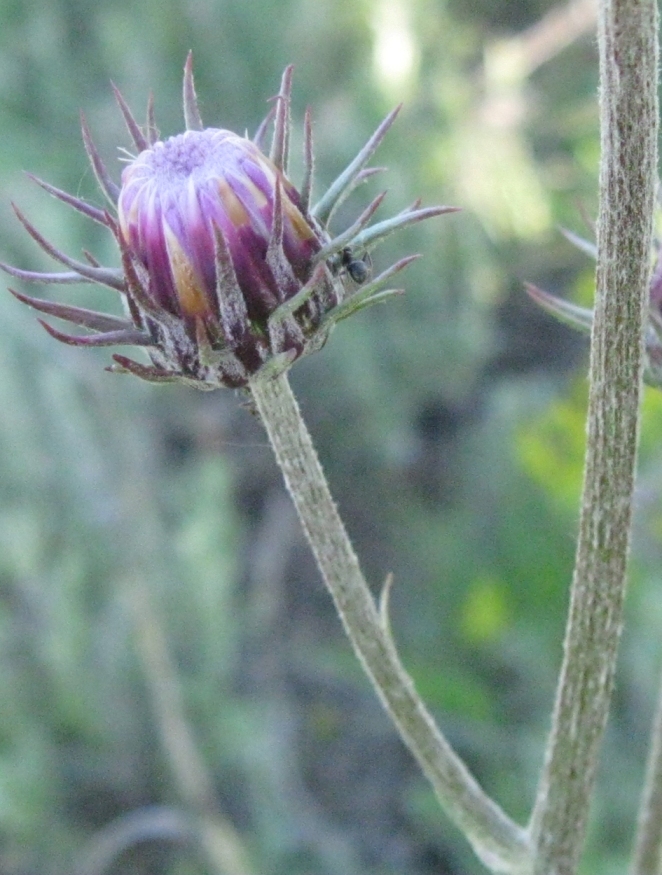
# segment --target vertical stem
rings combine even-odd
[[[638,819],[638,825],[631,871],[632,875],[662,875],[662,684],[661,684],[651,737],[651,743],[646,772],[646,776]]]
[[[535,846],[535,875],[574,875],[579,859],[601,740],[607,717],[621,627],[630,535],[631,509],[638,438],[644,325],[649,284],[657,155],[657,12],[655,0],[601,0],[599,14],[601,105],[601,158],[596,302],[591,346],[588,436],[579,535],[563,661],[545,764],[530,825]]]
[[[385,597],[377,609],[331,495],[316,453],[285,375],[270,380],[257,379],[251,383],[251,392],[318,565],[355,651],[398,731],[432,784],[443,807],[472,844],[477,854],[493,872],[524,873],[529,871],[529,848],[526,835],[482,790],[439,730],[414,688],[412,681],[402,666],[389,632]]]
[[[181,684],[169,653],[167,641],[153,604],[147,583],[137,575],[126,581],[125,590],[132,609],[138,654],[152,700],[162,747],[173,775],[177,789],[188,809],[194,815],[200,844],[213,871],[221,875],[253,875],[241,840],[234,827],[220,815],[217,797],[210,777],[186,716]]]

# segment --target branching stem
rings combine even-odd
[[[272,381],[254,380],[250,389],[317,561],[355,651],[401,735],[432,784],[443,806],[491,871],[535,875],[576,875],[599,751],[608,712],[621,627],[630,536],[632,499],[638,440],[644,329],[649,284],[657,155],[657,12],[655,0],[601,0],[599,22],[601,90],[601,160],[596,304],[592,331],[587,451],[577,552],[563,660],[545,763],[529,828],[524,832],[486,796],[437,728],[400,662],[384,613],[377,610],[337,511],[285,374]]]

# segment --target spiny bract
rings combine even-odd
[[[119,247],[122,269],[104,268],[86,252],[86,262],[70,258],[48,242],[15,206],[15,213],[33,239],[67,271],[51,273],[29,271],[2,264],[3,270],[20,279],[45,283],[97,282],[121,293],[126,316],[122,318],[36,298],[14,291],[15,297],[39,311],[88,329],[88,334],[70,336],[42,323],[56,339],[78,346],[143,346],[152,362],[147,365],[117,354],[110,370],[130,373],[154,382],[184,382],[201,389],[246,386],[251,380],[278,374],[299,357],[322,347],[333,325],[351,313],[400,292],[382,287],[417,256],[404,257],[371,280],[367,271],[347,270],[348,253],[366,254],[394,230],[455,209],[451,207],[420,208],[420,201],[390,219],[369,225],[385,194],[378,195],[347,230],[332,237],[327,227],[336,208],[357,186],[382,169],[366,166],[400,109],[392,110],[351,163],[315,205],[310,204],[313,170],[312,128],[309,111],[304,120],[304,178],[298,191],[287,177],[290,131],[291,65],[284,72],[278,97],[252,141],[225,130],[203,127],[197,103],[190,53],[185,66],[183,96],[186,132],[160,142],[150,99],[145,129],[140,128],[117,89],[115,95],[138,154],[124,168],[120,187],[112,181],[91,139],[86,122],[82,118],[83,141],[96,177],[113,210],[101,209],[37,179],[46,191],[111,231]],[[262,150],[266,132],[273,122],[274,132],[268,157]]]

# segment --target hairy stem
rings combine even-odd
[[[287,486],[318,564],[355,651],[400,734],[433,786],[442,805],[469,840],[478,856],[493,872],[526,873],[530,864],[528,844],[524,833],[482,790],[440,732],[415,690],[411,679],[402,666],[389,632],[386,611],[377,609],[331,495],[316,453],[285,374],[270,381],[256,379],[251,385],[252,396],[266,429]]]
[[[582,844],[600,745],[607,717],[621,627],[630,537],[631,510],[639,426],[643,328],[650,277],[653,217],[657,156],[657,13],[655,0],[601,0],[599,14],[601,105],[601,156],[596,297],[591,347],[588,434],[579,534],[563,660],[546,758],[531,823],[535,852],[534,875],[575,875]]]

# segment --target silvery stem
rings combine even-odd
[[[621,629],[630,538],[632,500],[639,430],[639,409],[642,380],[643,331],[650,283],[653,216],[657,176],[657,10],[655,0],[601,0],[599,12],[601,139],[600,204],[597,229],[598,253],[595,306],[591,345],[588,432],[579,534],[563,660],[546,757],[530,827],[535,849],[534,875],[574,875],[578,864],[602,737],[607,717]]]
[[[402,738],[432,784],[443,807],[472,844],[476,853],[492,871],[524,875],[529,867],[529,850],[525,834],[482,790],[442,734],[416,692],[412,681],[401,664],[389,630],[386,596],[377,609],[333,500],[312,442],[285,374],[272,380],[256,379],[251,384],[251,392],[312,550],[356,654]]]

